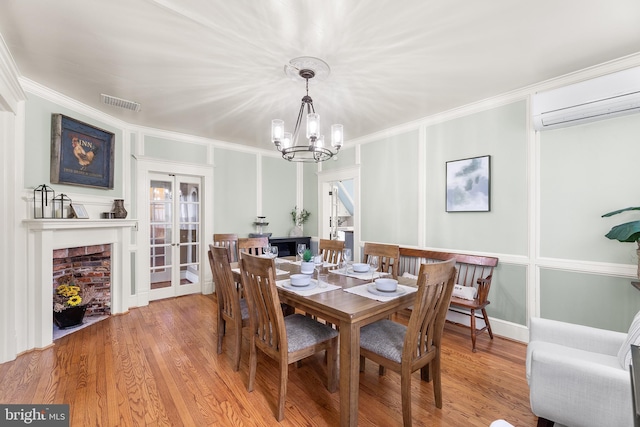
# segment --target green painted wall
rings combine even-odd
[[[42,184],[50,185],[56,193],[93,194],[115,198],[123,198],[123,174],[122,155],[123,145],[122,130],[100,122],[41,98],[28,92],[28,99],[25,105],[25,145],[24,182],[25,188],[34,188]],[[114,186],[113,190],[50,183],[51,135],[51,114],[62,114],[115,134],[114,176]]]
[[[631,286],[630,279],[575,272],[544,269],[540,270],[540,298],[541,316],[545,318],[574,323],[623,332],[627,332],[630,324],[640,305],[640,292]]]
[[[207,146],[202,144],[198,144],[181,141],[175,141],[167,139],[150,136],[144,136],[144,155],[150,157],[180,162],[202,164],[207,164]]]
[[[361,225],[363,241],[387,242],[403,245],[418,245],[417,229],[418,223],[418,170],[419,166],[418,151],[418,131],[416,130],[375,142],[364,144],[361,148]]]
[[[527,325],[527,309],[526,305],[527,301],[527,291],[526,284],[527,270],[526,266],[509,264],[500,261],[498,265],[494,270],[489,298],[490,303],[487,307],[487,312],[490,317],[497,318],[525,326]]]
[[[322,163],[322,167],[323,171],[329,170],[333,170],[351,166],[355,164],[355,147],[351,146],[353,147],[344,148],[335,156],[330,160],[326,161]]]
[[[242,237],[247,237],[248,233],[254,232],[255,229],[253,225],[257,214],[257,156],[253,154],[225,149],[214,148],[214,233],[235,233]]]
[[[640,116],[638,114],[577,126],[542,132],[540,136],[540,214],[541,256],[564,259],[632,264],[638,262],[635,252],[636,246],[632,243],[621,243],[603,237],[612,226],[640,218],[640,212],[630,212],[607,218],[600,218],[604,213],[631,206],[640,206],[640,196],[638,174]]]
[[[525,100],[434,125],[426,129],[427,156],[426,165],[427,180],[426,223],[426,246],[447,248],[465,251],[476,251],[527,255],[527,217],[528,213],[527,160],[527,112]],[[490,198],[490,212],[464,212],[446,213],[445,208],[445,165],[447,161],[470,158],[485,155],[491,155]]]
[[[296,164],[287,162],[279,157],[277,158],[262,156],[262,193],[263,207],[262,212],[270,224],[264,231],[271,232],[273,237],[283,237],[287,236],[292,226],[290,212],[295,205],[296,199]]]

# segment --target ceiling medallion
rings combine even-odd
[[[272,119],[272,141],[285,160],[299,162],[321,162],[329,159],[338,153],[343,143],[343,126],[339,124],[331,125],[331,147],[336,151],[324,146],[324,136],[320,132],[320,116],[315,112],[313,101],[308,92],[309,79],[323,80],[329,75],[330,71],[328,64],[320,59],[311,57],[300,57],[291,60],[284,68],[285,74],[295,80],[305,81],[306,93],[303,97],[293,134],[284,131],[284,121],[280,119]],[[305,113],[306,106],[306,143],[298,144],[298,138],[303,117]]]

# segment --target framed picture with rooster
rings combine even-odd
[[[114,189],[114,134],[66,116],[61,114],[52,114],[52,130],[50,178],[51,183],[65,184],[106,189]]]

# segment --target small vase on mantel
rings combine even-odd
[[[303,233],[302,229],[300,226],[296,225],[290,230],[289,237],[301,237]]]
[[[124,206],[124,200],[122,199],[115,199],[112,211],[114,215],[114,218],[122,219],[126,218],[128,213],[127,212]]]

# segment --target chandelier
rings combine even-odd
[[[293,134],[284,131],[284,121],[279,119],[273,119],[271,131],[272,141],[285,160],[297,162],[321,162],[329,159],[338,153],[343,143],[343,127],[340,123],[331,126],[331,149],[325,146],[324,136],[320,129],[320,115],[315,112],[313,101],[308,92],[309,80],[315,78],[322,79],[329,75],[329,65],[317,58],[309,57],[299,57],[291,60],[289,64],[285,66],[285,73],[295,79],[304,79],[306,87],[306,95],[303,97]],[[306,141],[298,143],[298,139],[303,118],[306,110]]]

